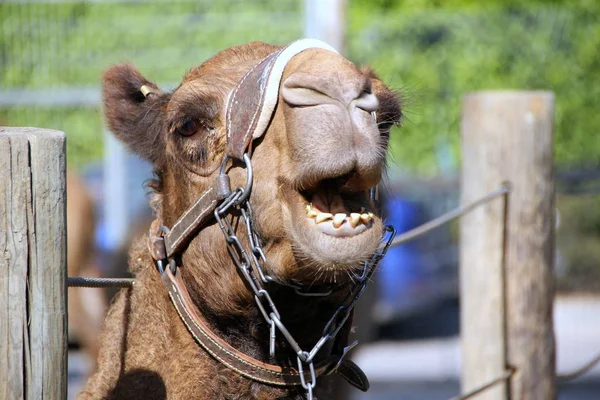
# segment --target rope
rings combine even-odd
[[[442,215],[415,228],[397,236],[389,246],[392,247],[400,245],[423,235],[443,225],[468,213],[480,206],[490,202],[498,197],[505,196],[511,191],[510,183],[506,183],[497,189],[489,193],[483,197],[468,204],[454,209]],[[136,281],[131,278],[102,278],[80,277],[67,277],[67,287],[85,287],[96,288],[119,287],[132,287]],[[449,400],[466,400],[494,386],[507,380],[513,375],[514,371],[506,371],[504,374],[485,384],[478,387],[463,395],[453,397]],[[566,382],[579,377],[592,369],[595,365],[600,364],[600,354],[586,364],[574,371],[569,373],[556,376],[560,382]]]
[[[498,197],[505,196],[511,191],[510,183],[506,183],[497,189],[489,193],[483,197],[468,204],[454,209],[442,215],[415,228],[397,236],[389,246],[392,247],[400,245],[423,235],[443,225],[468,213],[480,206],[490,202]],[[96,288],[119,287],[125,288],[134,286],[135,280],[131,278],[102,278],[80,277],[67,277],[67,287],[85,287]],[[463,395],[453,397],[449,400],[466,400],[508,379],[513,375],[514,371],[506,371],[503,375],[485,384],[478,387]],[[556,376],[560,382],[566,382],[575,379],[589,371],[596,365],[600,363],[600,354],[599,354],[589,362],[578,369],[570,373]]]
[[[491,381],[472,390],[464,395],[452,397],[450,400],[466,400],[494,386],[507,380],[513,375],[514,371],[506,371],[504,374]]]
[[[134,279],[128,278],[103,278],[83,277],[80,276],[76,277],[67,277],[67,287],[83,287],[96,288],[119,287],[130,287],[134,285]]]
[[[449,400],[466,400],[508,379],[513,375],[514,371],[506,371],[503,375],[487,383],[476,388],[464,395],[454,397]],[[589,362],[578,369],[570,373],[557,376],[557,380],[562,383],[572,380],[579,377],[584,374],[590,370],[596,365],[600,363],[600,353]]]
[[[499,188],[491,192],[483,197],[464,206],[459,207],[444,214],[426,223],[399,235],[391,242],[391,247],[397,246],[421,236],[443,225],[472,211],[479,206],[485,204],[498,197],[504,196],[511,191],[511,187],[509,183],[505,183]]]
[[[393,247],[414,239],[425,234],[434,229],[471,211],[481,205],[485,204],[498,197],[505,195],[510,192],[510,185],[506,182],[500,188],[473,202],[465,206],[459,207],[445,214],[418,227],[404,233],[396,237],[393,241],[390,246]],[[68,287],[88,287],[95,288],[118,287],[131,287],[134,283],[134,279],[122,278],[102,278],[80,277],[68,277],[67,283]]]
[[[600,353],[589,362],[578,369],[570,373],[556,376],[558,381],[562,382],[566,382],[574,379],[584,374],[590,370],[596,365],[600,362]]]

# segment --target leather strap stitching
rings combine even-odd
[[[240,88],[249,75],[258,67],[262,64],[262,62],[273,55],[273,52],[260,61],[247,72],[244,76],[240,82],[236,87],[233,92],[230,99],[226,119],[227,117],[227,137],[229,143],[231,134],[231,114],[235,100],[235,98]],[[257,114],[260,110],[260,106],[256,109],[253,121]],[[250,126],[253,124],[251,122]]]
[[[245,376],[255,380],[280,386],[301,385],[299,373],[289,373],[273,371],[269,369],[256,364],[241,357],[219,343],[201,326],[186,305],[185,297],[182,293],[186,288],[179,288],[175,278],[169,269],[164,272],[171,284],[167,286],[169,296],[177,311],[180,317],[192,335],[201,346],[215,358],[228,367]],[[258,377],[250,372],[237,368],[214,351],[197,336],[196,331],[189,324],[190,322],[202,336],[208,340],[221,351],[241,363],[262,373],[274,376],[273,379],[278,378],[282,379],[286,378],[295,380],[295,382],[287,382]],[[317,368],[317,375],[321,375],[330,366],[328,365]],[[186,319],[183,314],[188,317]]]
[[[183,307],[186,314],[193,324],[203,335],[207,339],[222,351],[227,354],[234,358],[240,362],[247,365],[251,367],[255,367],[259,368],[264,372],[276,376],[278,376],[285,377],[283,376],[294,377],[298,375],[293,374],[280,373],[275,371],[264,369],[251,363],[237,355],[233,353],[226,348],[222,346],[206,333],[204,330],[188,312],[187,307]],[[177,291],[177,287],[173,289]],[[179,294],[176,292],[177,296]],[[221,360],[218,356],[217,358]]]
[[[248,137],[251,132],[250,132],[259,113],[262,109],[262,105],[264,101],[263,95],[266,90],[267,86],[265,81],[265,86],[261,88],[259,96],[259,99],[261,99],[261,102],[256,109],[251,121],[247,128],[244,138]],[[279,51],[274,54],[269,55],[272,56],[272,60],[276,60],[278,55],[282,52],[280,51]],[[265,67],[265,69],[269,67],[268,63]],[[268,81],[268,76],[267,79]]]
[[[168,290],[171,301],[174,305],[178,314],[188,330],[196,340],[209,354],[229,368],[244,376],[260,382],[283,386],[293,386],[300,385],[300,374],[281,372],[264,367],[263,365],[269,366],[274,369],[282,370],[281,366],[266,364],[252,358],[234,349],[225,342],[221,343],[211,330],[203,326],[202,318],[195,313],[185,286],[172,274],[170,270],[165,269],[166,276],[163,280]],[[242,145],[245,146],[257,117],[264,108],[264,94],[268,88],[272,68],[286,47],[268,55],[250,69],[235,88],[228,102],[226,135],[228,143],[232,142],[232,137],[242,140]],[[238,102],[237,96],[245,82],[261,65],[263,69],[258,76],[258,101],[252,117],[244,135],[237,137],[237,133],[232,131],[232,117],[234,105]],[[176,239],[170,244],[171,234],[167,234],[164,239],[166,244],[168,257],[171,257],[189,233],[198,227],[208,210],[215,207],[218,199],[214,199],[196,215],[193,221],[188,223],[185,220],[205,199],[215,188],[211,187],[205,191],[192,207],[185,212],[176,222],[171,231]],[[356,366],[344,364],[338,370],[348,381],[361,388],[367,388],[368,385],[356,369],[361,370]],[[317,368],[317,375],[331,372],[337,369],[328,361],[325,365]],[[182,233],[176,234],[181,225],[187,224]],[[267,80],[260,86],[262,78]],[[286,377],[294,382],[284,381]],[[246,365],[250,370],[245,370]]]
[[[229,368],[244,376],[260,382],[272,384],[277,385],[298,385],[301,383],[283,383],[279,381],[273,381],[261,378],[250,374],[239,369],[234,367],[231,363],[226,362],[223,358],[220,357],[207,346],[197,336],[186,320],[182,315],[178,305],[172,296],[170,292],[169,295],[181,319],[184,323],[188,329],[188,330],[196,340],[209,354]],[[207,339],[211,339],[205,334],[201,331]],[[219,346],[221,350],[225,351],[224,349]],[[195,320],[189,318],[193,321]],[[186,309],[185,307],[182,308]]]
[[[206,211],[212,208],[216,205],[216,200],[212,200],[210,204],[205,207],[198,215],[184,230],[174,241],[168,241],[167,255],[171,257],[173,249],[178,247],[182,240],[193,230],[200,219],[202,219]],[[194,205],[185,212],[173,226],[171,229],[172,232],[176,230],[179,225],[183,222],[185,218],[194,208]],[[213,186],[204,192],[200,198],[196,201],[195,205],[201,203],[205,197],[209,195],[213,190]],[[166,235],[170,239],[171,235]]]

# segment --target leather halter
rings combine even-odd
[[[212,331],[208,323],[192,301],[173,257],[181,253],[198,232],[212,217],[215,209],[230,193],[229,179],[222,173],[216,180],[174,224],[170,230],[163,228],[158,220],[153,221],[150,231],[149,249],[158,266],[163,282],[180,317],[195,340],[214,358],[229,368],[252,380],[278,386],[297,386],[311,376],[307,370],[302,377],[297,369],[264,363],[235,349]],[[270,54],[253,67],[242,79],[229,96],[227,110],[227,138],[226,157],[249,162],[245,155],[253,139],[262,136],[267,128],[278,99],[279,87],[284,68],[293,56],[309,48],[321,48],[337,53],[333,48],[323,42],[312,39],[303,39]],[[349,320],[338,337],[333,349],[339,354],[330,355],[314,367],[317,376],[338,372],[351,384],[364,391],[368,390],[369,383],[364,373],[351,361],[343,358],[350,347],[345,347],[350,326]]]

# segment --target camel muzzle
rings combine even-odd
[[[168,230],[158,219],[153,222],[150,231],[149,248],[176,310],[191,334],[203,349],[226,366],[244,376],[256,381],[279,386],[302,385],[310,400],[318,377],[337,371],[350,383],[364,391],[370,387],[367,378],[358,366],[343,357],[356,343],[347,345],[353,308],[396,234],[393,227],[385,227],[381,247],[364,265],[354,285],[324,328],[321,337],[310,351],[304,351],[283,323],[278,309],[266,288],[269,284],[280,284],[292,287],[301,296],[327,296],[334,289],[327,287],[312,291],[293,282],[281,282],[265,273],[263,267],[267,259],[253,224],[253,212],[249,202],[253,180],[251,153],[252,141],[265,133],[277,103],[283,70],[292,57],[308,48],[320,48],[335,52],[331,47],[317,40],[305,38],[267,56],[246,74],[231,93],[227,105],[227,146],[219,175],[211,187],[201,194],[193,205]],[[256,304],[270,329],[269,345],[271,356],[275,354],[275,339],[279,332],[296,354],[298,368],[284,368],[255,359],[235,349],[211,330],[207,321],[193,303],[179,271],[181,267],[181,253],[202,228],[214,218],[222,230],[229,254],[248,287],[253,293]],[[232,162],[243,162],[246,169],[246,186],[232,190],[227,172]],[[241,215],[250,246],[245,249],[229,219],[232,211]],[[369,223],[369,215],[355,217],[349,211],[348,224],[365,228]],[[145,86],[140,89],[146,97],[153,93],[153,89]]]

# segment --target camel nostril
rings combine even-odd
[[[329,103],[331,102],[331,98],[325,94],[315,89],[304,87],[295,87],[284,84],[281,90],[282,99],[291,106],[302,107],[306,107]]]
[[[379,107],[379,101],[375,95],[364,90],[356,99],[352,100],[351,105],[355,107],[363,110],[370,113],[376,111]]]
[[[371,84],[368,78],[362,76],[342,77],[337,74],[334,78],[330,76],[325,77],[317,75],[300,72],[294,72],[284,80],[281,86],[281,95],[283,100],[291,106],[300,107],[306,107],[327,104],[337,104],[341,103],[345,106],[360,109],[370,113],[377,110],[379,106],[379,102],[377,98],[371,91]]]
[[[301,72],[297,72],[290,75],[283,83],[280,90],[283,100],[291,106],[306,107],[333,102],[332,99],[326,91],[326,86],[320,77]]]

